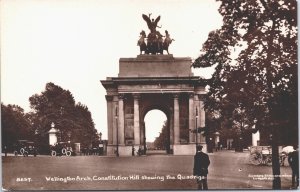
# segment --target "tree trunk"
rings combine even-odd
[[[273,189],[281,189],[281,185],[280,170],[279,157],[278,140],[278,131],[277,126],[274,126],[273,124],[272,131],[272,169],[274,178],[273,183]]]

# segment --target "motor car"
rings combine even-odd
[[[68,142],[59,142],[54,145],[55,146],[50,146],[51,156],[65,156],[63,155],[68,156],[75,155],[75,154],[73,150],[72,143]]]
[[[16,156],[20,155],[25,156],[32,155],[36,157],[37,155],[37,147],[36,147],[34,142],[27,140],[18,140],[14,146],[14,155]]]

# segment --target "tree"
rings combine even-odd
[[[223,16],[223,25],[221,29],[211,32],[203,46],[201,55],[197,58],[193,64],[194,67],[207,67],[216,65],[216,69],[211,80],[210,85],[209,92],[206,98],[205,107],[208,112],[216,112],[220,113],[220,121],[228,122],[228,125],[232,125],[237,122],[246,124],[248,128],[252,128],[255,124],[255,130],[269,130],[272,134],[272,167],[274,176],[280,174],[279,157],[278,150],[279,132],[284,128],[288,129],[290,134],[290,138],[296,142],[298,139],[297,119],[298,113],[297,109],[298,103],[297,86],[297,4],[296,0],[251,0],[253,1],[243,0],[236,1],[228,0],[220,0],[221,4],[218,12]],[[281,184],[280,177],[276,177],[273,181],[273,189],[281,189]],[[235,60],[233,57],[233,52],[239,55]]]
[[[154,144],[154,146],[161,149],[166,149],[169,153],[169,139],[168,139],[169,137],[167,123],[167,121],[165,121],[159,136],[155,139]]]
[[[39,135],[45,146],[47,143],[48,132],[51,127],[52,121],[60,132],[58,134],[59,140],[63,141],[67,141],[71,140],[74,142],[79,142],[85,145],[91,144],[97,137],[97,132],[94,127],[94,123],[92,119],[91,114],[86,106],[80,103],[76,104],[73,96],[70,91],[64,89],[52,83],[47,83],[44,91],[40,94],[36,94],[30,97],[29,99],[31,107],[33,110],[30,115],[33,129],[34,132]]]
[[[29,120],[27,119],[23,109],[19,106],[15,105],[7,105],[7,106],[2,103],[1,104],[1,118],[2,138],[2,147],[7,146],[9,150],[16,142],[18,140],[24,140],[31,139],[30,134],[30,125],[31,127]]]
[[[94,127],[94,123],[90,112],[88,109],[88,107],[80,103],[77,103],[75,107],[75,121],[76,125],[74,130],[73,131],[73,139],[79,142],[85,146],[87,146],[91,144],[91,142],[99,140],[99,138],[97,134],[97,130]]]

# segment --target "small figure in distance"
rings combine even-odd
[[[135,148],[133,144],[132,146],[132,156],[135,156],[134,152],[135,154]]]
[[[210,164],[209,156],[203,152],[202,151],[203,146],[199,145],[197,146],[196,147],[196,153],[194,157],[194,164],[193,175],[197,176],[198,189],[201,190],[207,190],[208,188],[207,181],[208,167]]]
[[[138,156],[141,156],[142,154],[142,150],[140,145],[139,148],[137,152]]]

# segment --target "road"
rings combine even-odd
[[[93,156],[55,157],[46,156],[30,157],[2,157],[3,189],[20,190],[114,190],[148,190],[152,189],[156,190],[161,189],[174,190],[178,189],[185,190],[197,188],[196,180],[192,178],[193,156],[179,156],[165,155],[158,153],[153,153],[152,155],[136,157],[119,157]],[[222,151],[209,154],[211,164],[209,168],[208,183],[209,189],[272,189],[272,182],[271,178],[272,170],[270,166],[259,166],[251,165],[248,160],[248,152],[238,153],[231,151]],[[282,189],[289,189],[291,182],[291,171],[289,166],[281,167]]]

